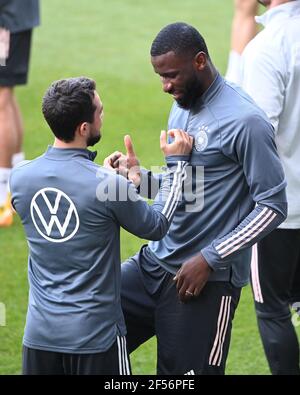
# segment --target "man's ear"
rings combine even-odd
[[[77,129],[78,132],[81,137],[86,137],[88,135],[89,131],[89,126],[87,122],[84,122],[78,126]]]
[[[207,64],[207,55],[202,51],[201,51],[197,53],[194,58],[194,62],[195,68],[199,71],[203,71]]]

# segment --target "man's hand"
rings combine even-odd
[[[193,146],[193,137],[189,136],[186,132],[180,129],[172,129],[168,131],[168,135],[174,139],[173,143],[167,144],[167,135],[166,131],[161,131],[160,142],[160,147],[163,152],[165,156],[179,155],[188,155],[191,153]]]
[[[124,143],[126,150],[126,155],[119,151],[117,151],[105,158],[104,163],[104,167],[114,170],[119,174],[120,174],[134,183],[137,188],[140,184],[141,180],[141,176],[139,162],[138,158],[136,156],[130,136],[126,135],[124,138]]]
[[[201,291],[205,285],[209,277],[212,270],[202,255],[201,254],[191,258],[185,262],[179,270],[174,278],[177,284],[176,284],[179,295],[180,300],[183,302],[188,302],[191,298],[199,296]]]
[[[4,28],[0,28],[0,59],[5,60],[7,59],[9,55],[10,43],[10,32]]]
[[[115,152],[111,154],[107,157],[104,159],[103,166],[111,170],[116,170],[115,164],[116,164],[119,159],[123,156],[125,157],[125,155],[118,151],[115,151]]]

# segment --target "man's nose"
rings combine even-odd
[[[170,81],[168,80],[162,80],[163,90],[166,93],[168,93],[172,91],[172,85]]]

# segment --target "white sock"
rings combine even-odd
[[[5,201],[6,202],[8,191],[8,182],[11,171],[11,169],[9,168],[0,168],[0,206],[4,205]]]
[[[237,52],[232,50],[229,55],[227,70],[225,76],[225,78],[229,81],[234,83],[238,85],[241,85],[242,81],[242,59],[241,55]]]
[[[14,154],[12,158],[12,167],[14,167],[18,164],[25,160],[25,156],[24,152],[19,152],[15,154]]]

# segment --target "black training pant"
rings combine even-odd
[[[252,286],[254,297],[259,329],[266,355],[272,374],[300,374],[299,363],[299,344],[293,323],[290,309],[290,305],[300,300],[300,230],[296,230],[276,229],[258,243],[257,252],[254,249],[251,268]]]
[[[138,254],[121,265],[122,269],[122,306],[126,322],[128,351],[131,352],[154,335],[157,337],[158,350],[157,375],[180,375],[184,374],[193,375],[219,375],[224,374],[226,360],[229,348],[232,322],[240,295],[240,288],[236,288],[228,282],[207,282],[199,297],[194,297],[187,303],[180,302],[175,284],[173,280],[174,275],[166,272],[161,268],[161,273],[155,272],[155,275],[142,270],[140,264],[140,259],[146,259],[142,254]]]

